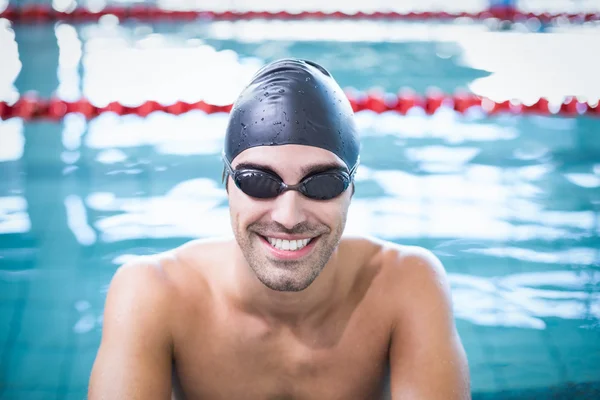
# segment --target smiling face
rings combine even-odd
[[[338,244],[344,229],[352,190],[351,186],[337,197],[330,200],[313,200],[296,191],[287,191],[273,199],[259,199],[248,196],[237,187],[228,176],[229,206],[233,231],[238,244],[248,264],[260,281],[271,289],[279,291],[300,291],[306,288],[315,280],[326,265]],[[341,169],[346,169],[344,164],[335,154],[320,148],[298,145],[256,147],[247,149],[233,160],[232,165],[234,170],[240,166],[246,168],[250,165],[266,171],[271,171],[282,179],[287,185],[295,185],[316,170],[322,171],[335,166]]]

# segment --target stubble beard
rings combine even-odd
[[[299,261],[291,260],[278,260],[268,257],[263,246],[262,240],[254,230],[260,231],[263,225],[257,224],[252,224],[241,233],[237,227],[234,232],[237,242],[249,266],[259,281],[271,290],[285,292],[299,292],[309,287],[320,274],[338,246],[344,227],[343,221],[335,230],[329,230],[329,233],[323,233],[319,236],[314,248],[309,256]],[[307,229],[296,229],[294,233],[308,233]],[[325,229],[320,228],[321,232]]]

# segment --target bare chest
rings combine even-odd
[[[387,372],[389,330],[386,324],[378,321],[377,316],[362,314],[338,321],[326,321],[320,328],[310,330],[268,327],[261,319],[248,316],[228,315],[211,322],[210,329],[202,329],[198,335],[193,335],[194,329],[189,329],[185,342],[179,345],[176,354],[176,366],[180,384],[187,399],[229,399],[233,398],[256,399],[381,399]]]

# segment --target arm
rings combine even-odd
[[[171,340],[169,331],[168,292],[165,274],[155,262],[149,263],[138,262],[133,265],[126,265],[118,270],[111,283],[106,302],[103,320],[103,330],[101,344],[92,371],[89,387],[89,400],[109,399],[113,400],[128,399],[171,399]]]
[[[435,256],[426,250],[415,248],[408,254],[396,257],[394,262],[398,264],[402,278],[397,280],[398,306],[396,313],[397,318],[392,335],[390,353],[392,399],[463,400],[470,400],[470,379],[466,355],[454,324],[449,284],[442,264]]]

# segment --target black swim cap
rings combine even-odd
[[[359,160],[360,145],[352,108],[345,94],[327,70],[312,61],[293,59],[281,59],[268,64],[259,70],[239,96],[231,111],[225,137],[224,155],[231,163],[238,154],[251,147],[291,144],[307,145],[322,148],[333,152],[345,163],[349,170],[356,166]]]

